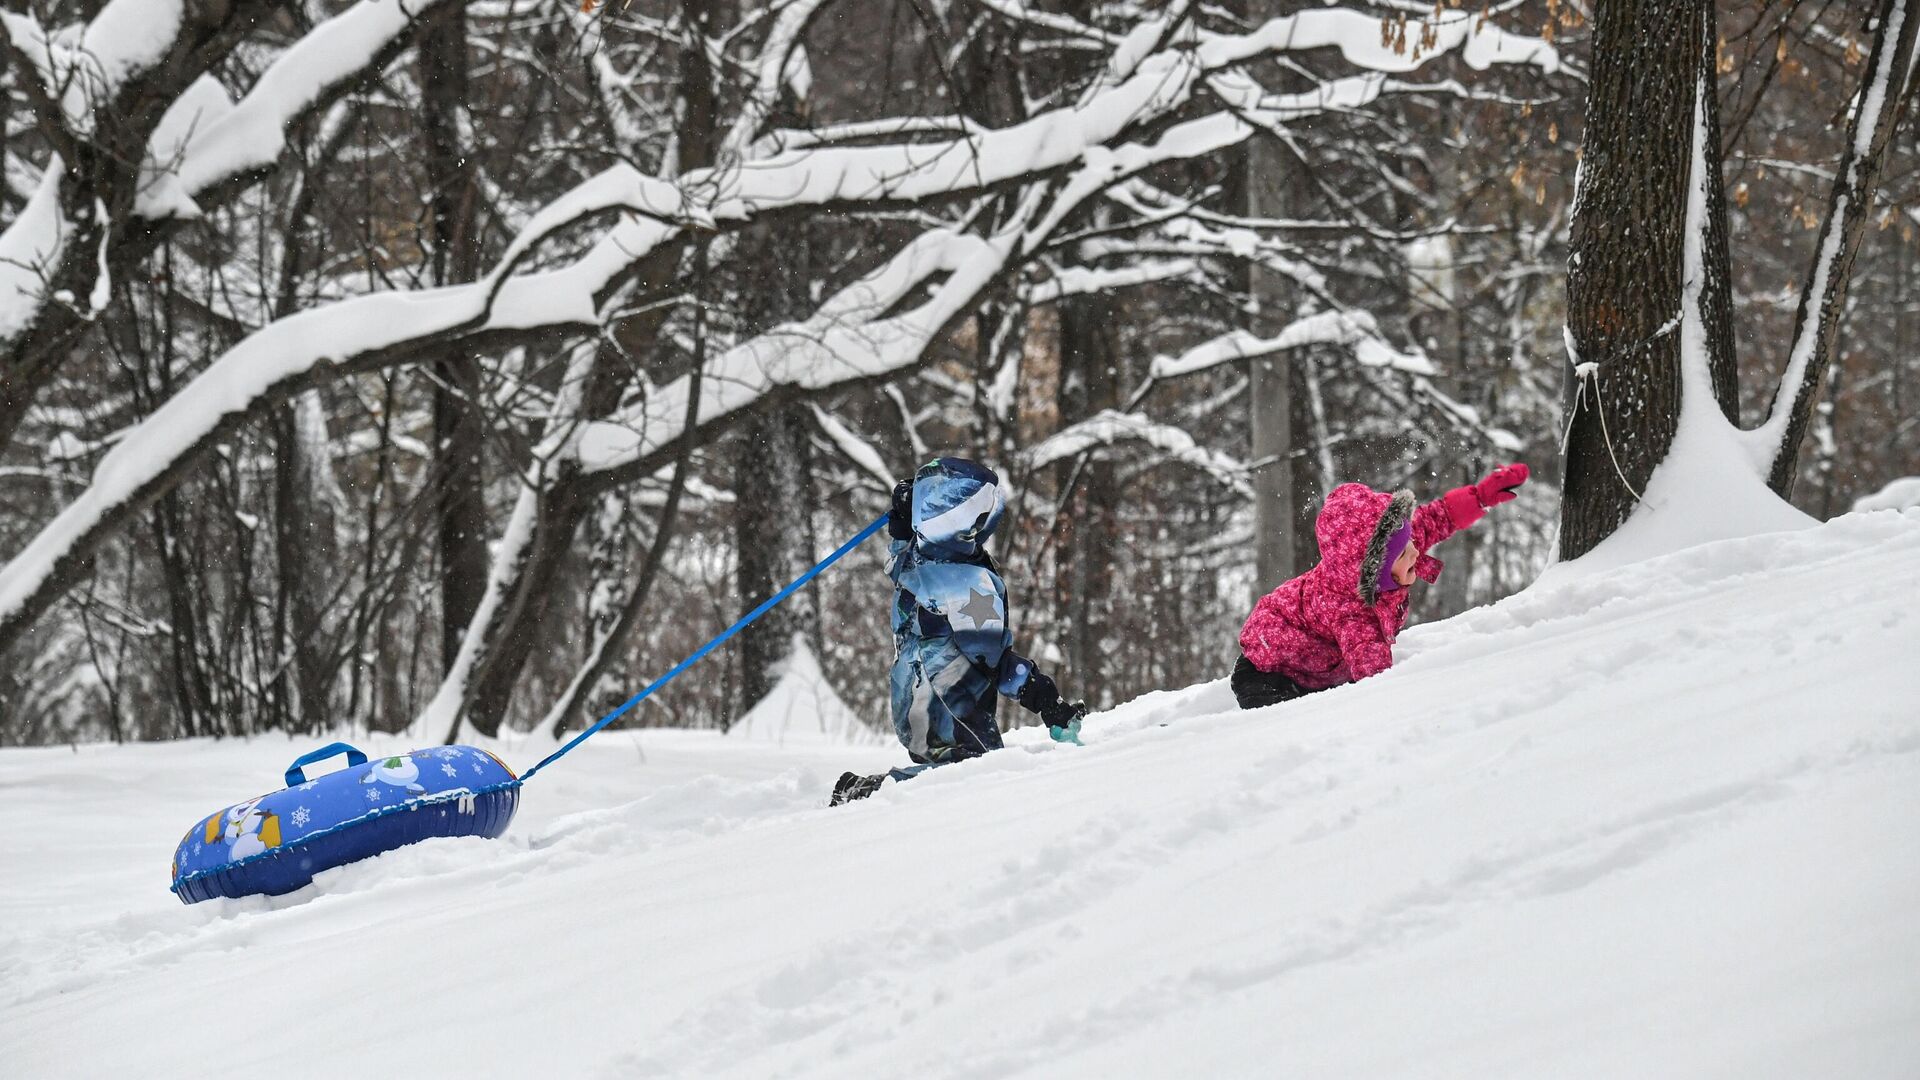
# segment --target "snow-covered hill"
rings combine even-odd
[[[1920,512],[1880,512],[1797,532],[1726,541],[1596,575],[1563,567],[1521,597],[1404,635],[1397,669],[1367,683],[1257,713],[1237,713],[1222,682],[1147,697],[1089,721],[1083,749],[1018,733],[1009,751],[936,772],[844,809],[821,805],[836,773],[898,760],[886,747],[734,740],[679,732],[604,735],[537,780],[505,840],[433,842],[328,874],[307,891],[281,899],[179,906],[164,888],[171,844],[201,814],[266,787],[302,745],[282,741],[0,752],[0,1058],[7,1076],[916,1076],[1914,1077],[1920,1063]],[[524,766],[540,748],[505,746],[502,756]]]

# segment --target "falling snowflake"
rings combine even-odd
[[[480,764],[477,763],[473,765],[473,772],[477,775],[483,774],[484,770]]]
[[[293,824],[297,827],[304,827],[310,819],[310,811],[303,805],[296,808],[291,817]]]
[[[365,789],[366,795],[370,802],[376,802],[380,801],[381,797],[378,787],[369,787]]]
[[[442,768],[443,773],[449,777],[453,777],[457,775],[457,771],[451,763],[443,763]]]
[[[437,752],[438,756],[444,759],[455,759],[461,756],[460,749],[453,747],[444,747]]]

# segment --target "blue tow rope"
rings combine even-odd
[[[585,740],[610,724],[748,625],[752,623],[885,526],[889,516],[883,515],[840,547],[667,672],[521,775],[516,783],[523,784],[546,766],[562,757]]]

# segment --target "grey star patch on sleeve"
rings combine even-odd
[[[963,616],[972,623],[972,629],[980,629],[999,624],[1002,620],[996,596],[990,592],[984,593],[976,589],[970,589],[966,602],[953,609],[953,614]]]

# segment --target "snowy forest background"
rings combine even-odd
[[[982,458],[1009,479],[1014,503],[997,547],[1019,641],[1095,707],[1227,673],[1251,597],[1314,560],[1310,517],[1328,486],[1347,478],[1434,495],[1511,459],[1535,467],[1528,495],[1441,549],[1450,573],[1414,596],[1419,620],[1493,601],[1526,583],[1552,556],[1562,514],[1554,487],[1569,420],[1568,281],[1574,182],[1597,37],[1590,5],[1568,0],[1487,5],[875,0],[165,2],[6,0],[6,170],[0,212],[0,744],[366,727],[432,738],[580,726],[686,654],[885,510],[890,483],[937,453]],[[1741,420],[1768,417],[1873,60],[1895,2],[1714,4],[1718,138]],[[1776,488],[1820,518],[1920,468],[1915,259],[1920,202],[1913,120],[1896,109],[1806,439]],[[877,540],[637,712],[636,724],[723,727],[759,700],[794,647],[808,648],[860,716],[884,725],[889,599]],[[1912,27],[1899,37],[1897,103],[1911,95]]]

